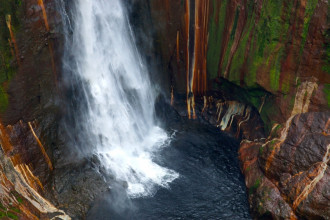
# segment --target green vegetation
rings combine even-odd
[[[3,87],[4,86],[0,86],[0,112],[4,112],[6,110],[8,103],[8,96]]]
[[[12,193],[15,197],[17,201],[21,204],[23,201],[22,197],[15,191],[12,192]]]
[[[257,16],[256,6],[254,1],[248,1],[246,9],[246,22],[236,52],[234,53],[227,77],[230,82],[236,85],[244,84],[245,90],[240,91],[240,97],[235,97],[239,101],[250,104],[258,110],[262,104],[264,97],[267,97],[260,114],[265,124],[265,130],[267,134],[276,122],[268,120],[278,114],[279,108],[271,104],[273,102],[271,94],[264,90],[262,87],[274,94],[283,94],[283,97],[289,104],[288,108],[293,108],[295,97],[290,94],[290,88],[295,77],[287,73],[282,64],[287,58],[286,44],[292,41],[293,33],[289,30],[290,26],[296,26],[301,32],[301,45],[294,45],[294,51],[302,52],[305,45],[308,34],[310,22],[319,0],[307,0],[304,17],[303,26],[297,26],[303,23],[292,24],[292,22],[298,22],[300,19],[293,19],[293,12],[297,9],[294,1],[276,0],[270,0],[264,1],[260,12]],[[213,0],[212,2],[214,10],[210,16],[209,31],[209,40],[207,58],[207,69],[209,79],[217,78],[218,73],[223,74],[225,68],[228,64],[230,52],[237,30],[240,11],[239,7],[232,11],[234,18],[233,26],[230,35],[229,41],[225,48],[222,48],[223,35],[225,35],[225,20],[228,15],[227,7],[230,2],[226,0],[220,2]],[[325,33],[326,42],[324,46],[325,51],[323,61],[324,59],[323,71],[330,73],[330,44],[328,41],[330,34],[330,30]],[[289,57],[287,61],[299,63],[301,58],[298,53],[298,56]],[[221,84],[219,88],[217,82],[213,84],[218,88],[212,87],[215,89],[224,89],[227,85]],[[329,86],[326,86],[324,90],[326,94],[329,106]],[[219,60],[223,58],[223,65],[219,67]],[[222,49],[225,53],[220,57]],[[258,79],[261,72],[262,78]],[[297,86],[301,83],[298,79]]]
[[[318,2],[318,0],[308,0],[307,3],[305,11],[304,22],[304,24],[302,34],[302,38],[300,51],[300,55],[302,54],[306,41],[308,33],[310,23],[312,16],[313,15]]]
[[[273,91],[278,91],[280,83],[281,63],[284,53],[283,51],[284,47],[283,43],[281,43],[282,39],[287,35],[289,24],[288,26],[288,22],[289,17],[287,12],[284,7],[283,0],[279,1],[266,1],[261,12],[260,20],[256,27],[255,35],[253,41],[253,45],[255,45],[250,54],[251,58],[249,60],[249,76],[245,80],[247,87],[253,86],[256,81],[257,72],[260,67],[264,67],[264,71],[269,71],[270,87]],[[288,90],[287,85],[284,90]]]
[[[261,110],[260,115],[264,123],[265,127],[264,126],[266,134],[269,134],[273,126],[276,122],[274,121],[270,121],[269,119],[278,114],[279,109],[275,106],[274,105],[275,100],[272,99],[272,97],[268,97],[265,103],[264,104],[262,111]]]
[[[6,213],[8,218],[17,220],[18,218],[18,216],[13,213],[9,211]]]
[[[324,90],[322,91],[324,91],[328,106],[329,108],[330,106],[330,84],[325,84],[324,86]]]
[[[228,1],[222,1],[220,7],[219,14],[216,13],[216,5],[217,0],[213,0],[212,4],[213,4],[214,11],[210,19],[209,30],[209,39],[208,43],[207,60],[207,65],[208,75],[209,79],[212,79],[217,78],[218,69],[220,58],[222,42],[223,33],[225,25],[226,12],[227,4]]]
[[[275,135],[276,135],[278,131],[282,126],[283,125],[279,124],[274,128],[274,131],[273,131]]]
[[[13,49],[10,46],[9,39],[11,38],[6,22],[6,16],[9,15],[11,16],[11,23],[13,34],[17,33],[20,27],[19,17],[20,17],[22,1],[20,0],[0,0],[0,60],[0,112],[4,112],[6,110],[8,103],[8,99],[6,91],[6,84],[8,84],[11,79],[16,72],[17,66],[12,64],[15,64],[15,58],[12,53]]]
[[[244,80],[245,90],[238,93],[241,96],[236,99],[242,102],[250,104],[258,110],[262,104],[264,97],[267,97],[262,109],[261,116],[265,124],[265,131],[269,132],[274,122],[269,121],[272,115],[276,114],[277,108],[270,104],[269,93],[259,86],[257,81],[258,71],[269,72],[269,89],[273,92],[278,92],[280,89],[283,94],[288,94],[290,87],[289,78],[281,75],[282,62],[285,57],[285,43],[291,34],[289,31],[290,19],[292,12],[293,2],[289,2],[282,0],[272,0],[268,1],[264,1],[258,22],[256,22],[256,17],[255,4],[252,0],[247,2],[247,19],[237,50],[234,54],[228,74],[228,80],[236,85],[240,85],[242,80]],[[209,33],[209,40],[207,62],[207,66],[209,79],[217,78],[218,71],[223,72],[228,62],[230,51],[237,30],[237,22],[239,15],[239,8],[236,8],[233,27],[230,34],[230,38],[224,54],[222,69],[219,71],[219,65],[224,30],[225,26],[226,10],[228,1],[222,1],[219,11],[214,10],[210,18]],[[220,4],[213,0],[213,9]],[[220,89],[224,89],[227,85],[221,84]],[[243,69],[244,71],[244,78],[240,80]],[[247,48],[250,48],[248,53],[246,57]]]
[[[255,192],[259,187],[261,185],[261,181],[260,176],[255,182],[253,186],[249,188],[249,194],[251,194]]]
[[[222,71],[222,76],[228,64],[230,55],[231,53],[231,49],[234,42],[235,35],[237,30],[237,24],[239,16],[239,8],[237,8],[235,14],[235,16],[233,26],[230,35],[229,40],[227,46],[225,50],[224,58],[223,59],[223,63],[221,71]],[[228,75],[227,76],[228,78]]]
[[[11,206],[11,207],[8,208],[4,207],[2,203],[0,203],[0,217],[1,219],[6,217],[10,219],[14,219],[14,220],[18,219],[18,216],[14,213],[20,213],[21,211],[16,207]]]
[[[259,151],[259,155],[262,155],[264,148],[263,146],[260,146]]]
[[[322,70],[327,73],[330,73],[330,30],[329,28],[326,32],[325,37],[326,41],[324,45],[324,49],[325,51],[323,57],[324,65],[322,66]],[[330,21],[330,14],[328,18],[328,24]],[[330,11],[330,5],[328,8],[328,11]]]

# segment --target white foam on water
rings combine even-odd
[[[153,89],[146,69],[137,51],[125,11],[120,0],[76,0],[73,32],[72,53],[77,66],[75,72],[86,84],[83,89],[88,95],[88,107],[83,123],[90,133],[92,142],[104,166],[119,180],[127,182],[128,186],[127,192],[131,197],[135,197],[152,195],[156,186],[168,187],[170,182],[179,176],[176,172],[160,166],[153,160],[158,150],[166,144],[168,137],[165,131],[156,126],[154,119],[154,109],[155,93]]]

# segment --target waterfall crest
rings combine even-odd
[[[72,10],[70,19],[63,22],[67,32],[65,48],[64,72],[71,72],[71,80],[80,81],[79,88],[85,101],[84,107],[80,109],[80,117],[76,120],[79,125],[78,138],[85,139],[80,143],[91,149],[94,154],[98,155],[102,163],[116,179],[128,182],[128,194],[132,197],[152,195],[156,186],[167,187],[170,182],[177,178],[178,174],[153,162],[153,159],[160,148],[166,146],[168,139],[167,134],[154,123],[154,106],[155,94],[148,75],[147,69],[137,51],[133,36],[125,10],[120,0],[75,0],[71,6]],[[64,20],[68,17],[66,13],[62,12]]]

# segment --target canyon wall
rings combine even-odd
[[[168,77],[167,93],[173,105],[183,115],[193,119],[199,118],[205,119],[224,131],[231,133],[242,140],[239,154],[249,193],[251,209],[256,216],[291,219],[302,218],[329,218],[329,168],[329,108],[330,104],[329,95],[330,80],[329,71],[329,2],[324,0],[256,1],[242,0],[213,0],[208,1],[194,0],[154,0],[143,3],[149,5],[154,33],[156,51],[161,52],[162,70]]]
[[[60,25],[61,19],[56,10],[56,1],[30,0],[0,0],[0,87],[1,91],[0,98],[0,141],[1,145],[0,162],[0,218],[18,219],[51,219],[55,218],[64,219],[71,219],[66,213],[55,207],[52,192],[53,182],[54,158],[57,150],[61,143],[58,134],[61,109],[59,103],[60,92],[58,80],[61,70],[60,66],[61,42]]]
[[[128,4],[131,11],[130,19],[136,34],[136,40],[148,63],[152,65],[151,77],[160,81],[171,102],[181,115],[196,119],[206,120],[242,140],[239,155],[246,180],[251,208],[255,217],[271,217],[275,219],[316,218],[329,218],[329,143],[330,68],[329,39],[329,3],[325,0],[268,0],[130,0]],[[60,209],[73,210],[73,214],[86,212],[88,205],[86,201],[92,201],[96,194],[105,189],[107,184],[95,177],[95,184],[89,183],[91,191],[86,192],[74,181],[69,181],[68,167],[73,167],[63,159],[65,138],[59,134],[61,129],[60,121],[67,93],[61,86],[61,56],[63,41],[61,33],[61,21],[55,2],[50,0],[0,0],[0,139],[1,143],[0,186],[0,217],[17,218],[70,218]],[[83,169],[76,167],[76,178],[82,178],[91,169],[88,162],[82,162]]]
[[[101,177],[101,166],[99,161],[96,157],[88,158],[84,157],[78,153],[79,146],[71,141],[75,138],[70,138],[65,126],[62,120],[71,121],[69,112],[74,105],[75,90],[69,86],[70,82],[65,82],[62,67],[62,58],[64,42],[61,13],[62,7],[71,7],[63,1],[43,0],[0,0],[0,90],[0,142],[1,146],[0,159],[0,217],[6,217],[10,219],[58,219],[82,218],[87,212],[91,204],[99,194],[108,190],[108,179]]]
[[[248,103],[258,109],[268,133],[276,123],[284,123],[293,114],[303,111],[324,111],[329,109],[329,47],[328,2],[315,0],[303,1],[249,1],[245,0],[225,1],[201,1],[195,0],[185,1],[149,1],[155,32],[155,44],[161,51],[164,67],[169,74],[175,93],[186,94],[189,98],[193,95],[198,97],[208,95],[208,91],[226,91],[231,94],[231,83],[243,89],[235,98],[242,102]],[[297,108],[293,110],[294,102],[300,102]]]

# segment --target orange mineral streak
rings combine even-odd
[[[26,164],[23,164],[21,158],[19,154],[16,154],[9,157],[14,167],[17,171],[17,172],[21,173],[25,180],[31,187],[37,191],[38,191],[39,186],[42,190],[44,188],[43,187],[39,179],[35,176],[34,175],[30,169]],[[13,149],[13,147],[11,143],[10,144],[10,139],[6,129],[0,122],[0,132],[1,130],[0,140],[1,146],[5,154],[10,154],[10,153]],[[12,126],[8,126],[7,129],[10,130]]]
[[[179,35],[180,33],[178,29],[177,33],[177,37],[176,42],[177,40],[176,45],[177,58],[177,62],[179,65],[180,59],[180,55],[179,50],[180,52],[180,47],[179,43],[180,37]]]
[[[191,96],[190,82],[189,77],[190,67],[190,63],[189,44],[189,40],[190,34],[189,36],[190,22],[190,0],[185,0],[185,17],[184,15],[185,23],[185,28],[186,46],[186,74],[187,92],[187,106],[188,118],[191,119],[191,109],[192,105]]]
[[[16,60],[17,58],[13,49],[15,47],[12,45],[12,41],[9,39],[8,38],[8,42],[10,46],[10,49],[12,57],[16,57]]]
[[[61,213],[61,219],[71,219],[62,211],[57,209],[40,195],[39,192],[43,187],[40,181],[31,171],[29,166],[21,162],[20,155],[18,154],[11,156],[13,147],[10,142],[10,137],[7,133],[11,131],[11,126],[4,127],[0,122],[0,141],[4,154],[0,152],[0,187],[1,191],[0,202],[7,207],[12,206],[18,207],[20,211],[19,216],[20,219],[39,219],[34,213]],[[17,196],[13,192],[17,193],[19,197],[24,198],[23,202],[18,201]],[[42,220],[47,218],[41,217]],[[6,169],[2,169],[4,165]],[[30,211],[34,209],[33,213]]]
[[[206,72],[207,64],[207,56],[208,34],[208,24],[209,4],[209,0],[195,0],[195,14],[194,21],[195,19],[194,34],[194,52],[192,62],[192,70],[190,70],[189,59],[189,37],[190,5],[189,1],[186,1],[186,17],[185,15],[187,38],[187,101],[188,117],[191,118],[191,110],[193,114],[192,118],[196,119],[195,106],[194,95],[197,94],[201,95],[205,95],[207,88],[207,76]],[[191,76],[188,74],[191,73]]]
[[[257,157],[252,158],[254,159],[244,162],[243,166],[243,170],[246,171],[248,167],[249,167],[257,162]]]
[[[30,122],[28,122],[28,124],[32,133],[36,140],[41,150],[42,154],[43,154],[46,161],[48,165],[50,170],[53,170],[53,167],[51,162],[42,144],[39,139],[35,133],[33,128]]]
[[[48,32],[50,30],[47,17],[46,11],[44,5],[43,0],[38,0],[38,4],[41,8],[42,9],[42,13],[45,25],[45,26]]]
[[[22,163],[22,162],[21,158],[19,154],[16,154],[10,157],[10,158],[14,166],[16,166]]]
[[[171,104],[173,107],[174,101],[174,90],[172,85],[171,90]]]
[[[290,220],[298,220],[298,219],[292,210],[290,213]]]
[[[13,150],[13,146],[11,145],[9,137],[5,128],[1,122],[0,123],[0,133],[1,131],[0,138],[0,143],[3,150],[6,155],[7,155]]]
[[[52,43],[49,39],[48,42],[48,46],[51,58],[51,62],[52,70],[54,74],[56,86],[57,86],[57,78],[56,67],[54,59],[54,52],[53,48]],[[38,4],[41,8],[42,10],[42,14],[45,25],[45,27],[48,32],[50,31],[47,15],[43,0],[38,0]]]
[[[10,35],[11,39],[10,45],[13,45],[14,47],[16,60],[17,60],[18,65],[20,65],[19,53],[17,44],[15,38],[12,28],[11,23],[11,15],[7,15],[6,18],[6,23],[9,30]],[[13,55],[13,50],[12,53]]]
[[[31,171],[29,167],[25,164],[19,164],[15,166],[15,169],[20,173],[21,173],[25,181],[26,182],[36,191],[38,192],[39,190],[39,188],[43,190],[44,190],[43,186],[40,181]]]
[[[195,32],[194,53],[194,57],[193,72],[192,70],[193,75],[191,85],[194,94],[198,94],[203,95],[206,93],[207,85],[207,77],[206,73],[207,63],[207,57],[208,35],[208,27],[209,1],[201,0],[195,0]]]
[[[276,138],[267,142],[263,145],[263,147],[268,144],[272,141],[277,141],[277,142],[273,147],[273,149],[270,155],[267,159],[265,167],[265,169],[266,173],[269,169],[276,153],[277,153],[281,145],[285,140],[287,136],[292,120],[294,117],[295,116],[291,116],[287,121],[285,126],[281,133],[281,134],[280,138]]]
[[[25,206],[21,204],[20,203],[19,208],[28,218],[28,219],[33,220],[39,220],[39,218],[37,217],[28,210],[29,209],[25,207]]]
[[[323,158],[323,159],[317,169],[316,168],[317,173],[314,179],[307,185],[306,185],[304,189],[296,199],[293,203],[293,210],[296,210],[300,203],[307,198],[307,197],[313,190],[317,184],[324,176],[325,172],[328,167],[328,165],[327,165],[330,159],[330,144],[327,146],[327,150]]]

